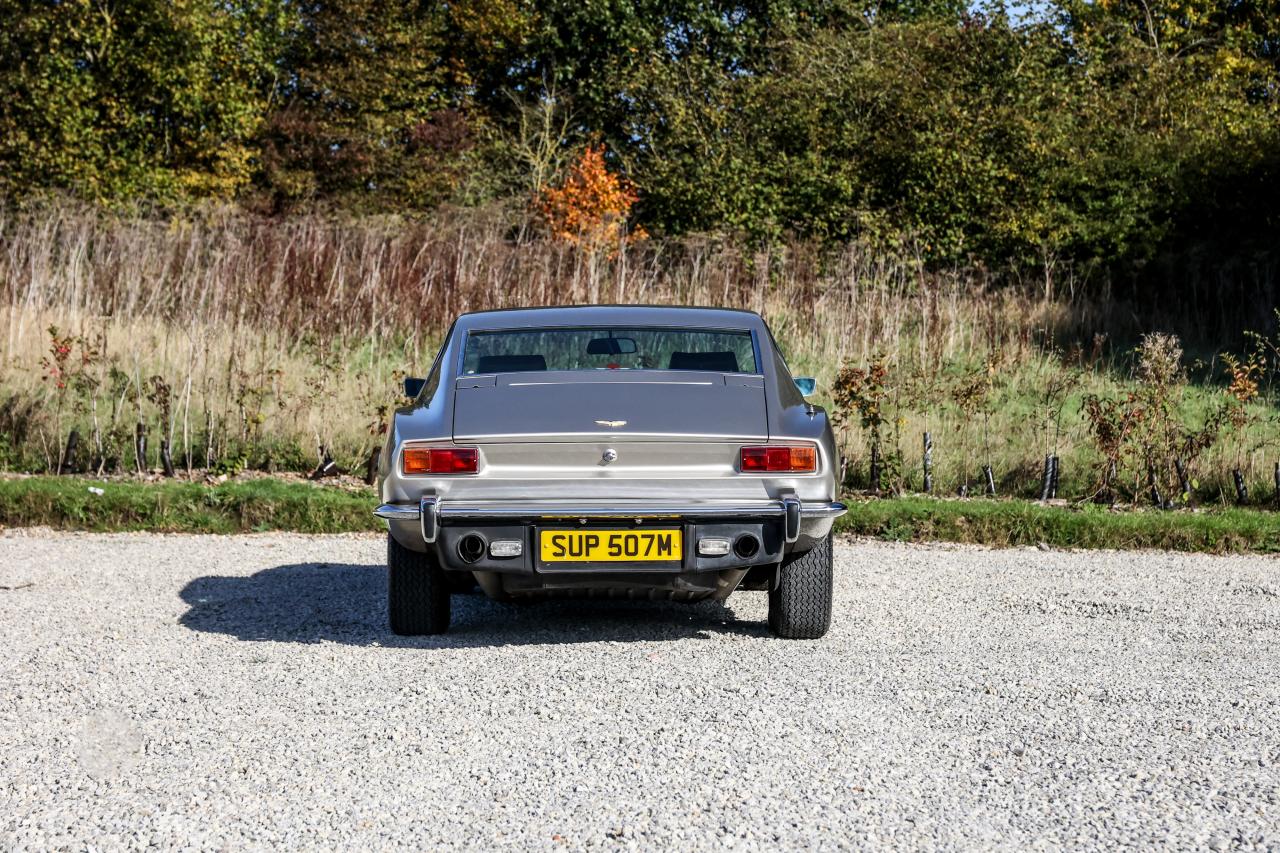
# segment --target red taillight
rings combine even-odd
[[[476,473],[478,466],[478,450],[473,448],[406,447],[403,452],[402,469],[404,474],[465,474]]]
[[[816,471],[817,463],[816,447],[811,446],[753,446],[741,448],[741,460],[740,469],[744,472],[780,472],[799,473]]]

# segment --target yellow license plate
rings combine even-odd
[[[669,562],[682,560],[682,532],[677,529],[647,531],[623,530],[546,530],[540,531],[540,557],[542,562]]]

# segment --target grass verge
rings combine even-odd
[[[233,533],[274,530],[320,533],[378,531],[382,524],[370,514],[376,498],[372,490],[354,490],[266,478],[228,482],[217,486],[184,482],[101,482],[75,477],[0,479],[0,526],[42,526],[89,531],[141,531],[208,533]],[[945,541],[1000,546],[1048,545],[1067,548],[1150,548],[1221,553],[1280,551],[1280,513],[1235,508],[1192,511],[1111,510],[1090,505],[1071,509],[1016,500],[943,500],[920,497],[851,501],[850,512],[838,521],[838,531],[893,541]]]
[[[206,533],[236,533],[270,530],[285,530],[312,533],[376,531],[382,524],[370,514],[376,498],[372,490],[354,491],[304,482],[260,478],[214,485],[186,482],[101,482],[75,477],[33,477],[0,480],[0,526],[42,526],[89,531],[142,531]],[[100,496],[89,489],[102,489]]]
[[[1115,510],[1092,505],[1070,508],[1017,500],[943,500],[919,497],[851,502],[849,512],[837,522],[838,531],[894,541],[944,541],[1000,546],[1046,545],[1067,548],[1157,549],[1219,553],[1280,551],[1280,513],[1236,508],[1164,511],[1139,509]]]

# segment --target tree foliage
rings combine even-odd
[[[319,198],[358,208],[382,206],[415,208],[433,205],[448,197],[457,179],[458,158],[472,145],[472,127],[453,101],[457,73],[445,56],[451,18],[441,5],[426,0],[404,3],[391,0],[326,0],[293,6],[295,18],[280,51],[289,76],[272,93],[279,107],[267,117],[261,138],[262,182],[273,194],[276,207]]]
[[[0,189],[14,196],[45,189],[64,189],[89,198],[234,197],[248,186],[255,173],[253,138],[267,110],[283,9],[273,0],[243,0],[232,5],[212,0],[134,0],[119,2],[0,0],[0,137]]]
[[[953,0],[674,0],[489,0],[452,4],[420,0],[171,0],[0,0],[8,24],[0,34],[0,193],[16,199],[56,190],[106,202],[232,198],[275,212],[310,205],[408,213],[506,196],[536,207],[547,186],[573,186],[568,170],[586,150],[640,199],[628,214],[656,232],[731,231],[764,241],[790,232],[826,240],[905,241],[937,262],[973,259],[1000,265],[1054,257],[1135,270],[1165,248],[1199,244],[1239,256],[1269,244],[1280,214],[1280,0],[1059,0],[1034,21],[1014,22],[997,5],[980,11]]]
[[[553,236],[557,239],[592,248],[615,246],[627,236],[625,230],[626,218],[638,197],[629,183],[607,169],[602,146],[588,146],[572,166],[562,182],[544,189],[539,200],[539,207]]]

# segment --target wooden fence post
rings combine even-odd
[[[212,414],[206,409],[205,416],[205,468],[207,472],[213,468],[215,454],[213,444],[212,421]]]
[[[161,438],[160,449],[160,457],[165,477],[172,478],[176,475],[171,455],[171,449],[169,440],[166,436]]]
[[[933,490],[932,457],[933,444],[930,432],[926,431],[923,434],[923,491],[927,494],[931,494]]]
[[[1154,505],[1158,508],[1164,508],[1164,501],[1160,493],[1155,473],[1154,465],[1148,464],[1147,468],[1148,482],[1151,499]]]
[[[57,469],[57,474],[61,475],[72,472],[79,438],[78,431],[72,428],[68,436],[64,453]]]
[[[147,469],[147,431],[145,425],[141,422],[136,424],[135,433],[135,462],[136,472],[140,474],[145,474]]]
[[[872,445],[871,451],[870,468],[870,488],[873,493],[879,494],[881,487],[881,478],[879,452],[879,445],[877,443]]]
[[[341,473],[332,457],[328,448],[321,446],[320,449],[321,460],[317,467],[310,476],[310,479],[317,480],[324,477],[335,476]]]
[[[1248,500],[1248,491],[1240,468],[1233,468],[1232,473],[1238,503],[1242,505],[1247,504]]]
[[[1184,500],[1189,506],[1191,503],[1191,485],[1183,461],[1175,458],[1174,463],[1175,469],[1183,495]]]

